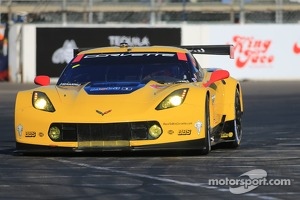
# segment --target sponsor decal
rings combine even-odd
[[[163,125],[190,125],[193,123],[191,122],[166,122],[168,123],[163,123]]]
[[[168,87],[164,85],[160,85],[154,84],[149,86],[152,88],[157,89],[162,89]]]
[[[122,87],[121,90],[124,91],[130,91],[134,89],[131,87]]]
[[[80,62],[84,55],[85,54],[79,54],[81,55],[77,55],[75,59],[74,58],[73,63]],[[71,68],[75,68],[79,66],[80,65],[75,65]]]
[[[153,56],[156,57],[160,56],[165,57],[173,57],[176,55],[173,53],[112,53],[110,54],[96,54],[86,55],[85,54],[84,59],[97,58],[115,57],[147,57]]]
[[[212,95],[211,100],[212,100],[212,104],[214,104],[215,103],[216,95]]]
[[[221,138],[229,138],[233,137],[233,133],[231,132],[227,133],[223,133],[221,134]]]
[[[150,40],[147,36],[141,37],[136,37],[120,35],[109,35],[108,38],[110,46],[120,46],[121,43],[126,43],[130,46],[150,46]]]
[[[72,66],[72,69],[76,68],[80,66],[80,64],[76,64]],[[74,59],[73,62],[76,62],[74,60],[76,59]]]
[[[25,137],[36,137],[36,132],[32,131],[27,131],[29,132],[25,132]]]
[[[197,82],[198,81],[197,76],[196,74],[193,74],[192,80],[194,81],[192,82]]]
[[[257,38],[252,37],[254,36],[250,36],[235,35],[233,38],[234,52],[236,59],[236,67],[241,68],[243,68],[249,65],[256,67],[269,67],[274,61],[274,55],[269,53],[271,45],[272,45],[272,40],[265,40]]]
[[[180,53],[178,52],[177,54],[178,60],[187,61],[187,57],[185,53]]]
[[[91,93],[92,92],[95,91],[106,91],[111,90],[116,91],[121,90],[121,87],[92,87],[94,88],[90,88]]]
[[[22,125],[18,125],[17,128],[17,129],[18,134],[21,138],[23,130],[23,126]]]
[[[192,130],[188,129],[182,129],[184,130],[179,130],[178,135],[191,135]]]
[[[194,126],[196,129],[199,136],[202,126],[203,123],[202,122],[201,123],[199,119],[195,124]]]
[[[82,84],[78,83],[62,83],[58,86],[79,86]]]

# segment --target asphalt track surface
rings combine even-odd
[[[242,82],[245,111],[243,121],[243,132],[242,145],[237,149],[216,148],[207,156],[201,156],[191,152],[179,153],[170,152],[157,154],[147,153],[135,153],[131,154],[117,153],[69,155],[36,155],[26,156],[14,155],[13,151],[15,146],[13,126],[14,114],[14,102],[17,91],[35,87],[33,85],[8,83],[0,82],[0,199],[24,200],[31,199],[53,199],[60,200],[97,199],[148,200],[161,199],[165,200],[190,199],[196,200],[205,199],[263,199],[267,200],[290,199],[300,199],[300,81],[295,82]],[[243,179],[251,182],[248,188],[254,186],[253,191],[243,190],[242,194],[234,194],[230,188],[241,193],[238,187],[242,185],[232,185]],[[252,172],[262,172],[267,172],[266,182],[258,183],[259,178],[250,178]],[[208,182],[212,180],[218,181],[213,184]]]

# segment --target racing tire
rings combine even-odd
[[[204,146],[201,152],[202,155],[208,155],[211,150],[211,134],[210,121],[210,117],[209,102],[209,98],[207,95],[205,105],[205,123],[204,121],[205,129],[205,137]]]
[[[241,141],[242,137],[242,113],[243,115],[241,108],[240,93],[238,89],[236,89],[235,102],[235,119],[233,120],[233,124],[232,128],[233,136],[234,137],[232,142],[228,142],[228,147],[232,148],[236,148],[240,146]]]

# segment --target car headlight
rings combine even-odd
[[[169,108],[176,107],[182,104],[183,103],[188,91],[188,89],[180,89],[173,92],[164,99],[156,108],[156,110],[160,110]]]
[[[32,101],[33,107],[39,110],[47,111],[50,112],[54,112],[55,110],[55,109],[50,100],[45,93],[36,91],[34,93],[33,91]]]

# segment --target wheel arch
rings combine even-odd
[[[241,83],[237,83],[237,87],[236,87],[239,92],[240,96],[239,95],[240,101],[241,109],[242,113],[244,111],[243,96],[242,88],[240,84]]]
[[[214,107],[212,99],[211,99],[213,95],[210,90],[207,90],[206,93],[205,98],[205,102],[208,101],[209,105],[209,112],[210,122],[209,127],[211,127],[211,128],[215,126],[214,124],[214,120],[215,110],[213,109]]]
[[[235,99],[236,91],[239,91],[239,96],[241,108],[242,113],[244,110],[242,94],[242,88],[239,82],[234,79],[228,79],[230,80],[226,81],[226,85],[224,93],[224,105],[223,103],[224,109],[224,114],[226,117],[225,121],[235,120]]]

